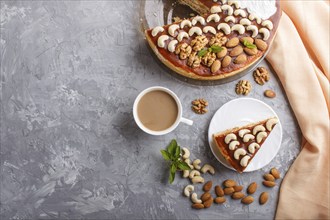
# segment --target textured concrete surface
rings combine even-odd
[[[238,174],[219,164],[210,151],[206,136],[209,122],[214,112],[227,101],[238,98],[234,91],[234,87],[238,80],[223,85],[209,86],[197,86],[179,80],[168,74],[168,70],[159,65],[151,55],[140,31],[138,8],[140,1],[1,1],[1,37],[0,41],[1,55],[1,148],[0,152],[1,166],[1,219],[148,219],[258,219],[270,219],[274,217],[281,179],[273,190],[259,186],[257,196],[263,191],[270,192],[270,201],[262,207],[256,201],[248,207],[229,199],[225,205],[214,205],[207,210],[197,211],[191,209],[189,200],[182,195],[182,189],[189,182],[178,174],[173,185],[167,183],[168,169],[159,152],[175,137],[182,146],[190,147],[192,154],[191,158],[198,158],[215,166],[217,173],[213,176],[207,175],[203,176],[219,184],[227,178],[233,178],[246,187],[252,180],[261,184],[263,174],[275,165],[284,174],[297,156],[301,138],[299,128],[277,77],[272,73],[270,83],[260,87],[254,82],[251,73],[242,78],[250,80],[254,88],[250,96],[266,102],[278,113],[283,126],[283,139],[281,149],[273,161],[261,170],[250,173]],[[177,93],[183,104],[185,117],[192,119],[196,123],[192,127],[182,124],[173,132],[161,137],[149,136],[138,129],[133,120],[132,107],[136,95],[144,88],[156,85],[166,86]],[[190,109],[190,101],[198,97],[209,99],[209,114],[196,116]],[[277,93],[276,99],[265,99],[262,92],[267,88],[274,89]],[[202,192],[199,184],[197,191]]]

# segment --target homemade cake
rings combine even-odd
[[[248,8],[241,8],[239,1],[228,1],[224,0],[220,1],[206,0],[179,0],[179,3],[187,5],[200,14],[189,19],[185,19],[168,25],[155,27],[145,31],[146,38],[150,46],[161,62],[174,71],[184,76],[195,79],[204,80],[215,80],[229,77],[241,72],[255,63],[263,57],[275,35],[278,25],[281,13],[279,1],[273,2],[276,11],[267,19],[263,19],[254,13],[250,13]]]
[[[234,128],[230,129],[214,134],[213,133],[213,138],[222,155],[234,169],[241,173],[243,172],[252,160],[262,146],[265,141],[271,132],[278,122],[278,119],[275,117],[258,122],[239,127]]]

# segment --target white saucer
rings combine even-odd
[[[240,99],[235,99],[228,102],[218,109],[214,115],[210,123],[208,133],[208,137],[209,143],[211,150],[218,161],[228,168],[234,170],[230,164],[225,160],[220,151],[214,142],[212,136],[215,133],[223,131],[232,128],[245,125],[249,123],[257,122],[275,116],[279,118],[273,109],[268,105],[263,102],[256,99],[250,98],[238,98]],[[281,145],[282,137],[282,127],[280,121],[274,128],[270,134],[244,172],[249,172],[254,171],[260,169],[268,164],[275,157],[279,150]]]

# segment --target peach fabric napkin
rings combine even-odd
[[[303,135],[303,139],[301,151],[284,178],[281,187],[276,215],[276,219],[329,219],[329,161],[330,159],[329,150],[329,55],[330,51],[329,46],[329,4],[325,1],[281,1],[281,5],[283,12],[278,31],[273,43],[272,49],[267,56],[267,58],[277,74],[284,88],[292,108],[295,114]]]

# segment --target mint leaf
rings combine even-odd
[[[173,183],[174,179],[175,179],[175,175],[177,168],[175,163],[172,163],[170,169],[170,173],[169,180],[170,184]]]
[[[180,157],[180,153],[181,151],[180,146],[177,145],[175,151],[176,149],[175,153],[174,157],[175,155],[175,160],[176,160]]]
[[[207,48],[203,48],[203,49],[199,51],[197,55],[199,56],[197,57],[202,57],[207,54],[208,50]]]
[[[168,161],[171,160],[171,155],[169,154],[170,153],[165,150],[161,150],[161,153],[164,159]]]
[[[172,140],[171,141],[169,145],[168,144],[167,150],[173,158],[174,156],[176,151],[177,143],[175,139],[174,139]]]
[[[252,44],[254,43],[251,43],[246,40],[244,40],[243,43],[243,45],[250,49],[252,49],[256,48],[256,45]]]
[[[170,171],[169,182],[171,184],[172,184],[175,178],[175,171],[174,173]]]
[[[216,45],[213,45],[209,48],[211,48],[212,52],[217,53],[222,51],[224,49],[220,46]]]
[[[180,161],[177,162],[177,167],[182,170],[190,170],[190,167],[189,166],[186,162]]]

